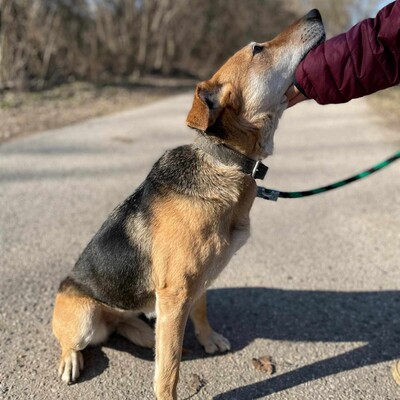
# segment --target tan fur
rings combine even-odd
[[[83,369],[83,358],[80,350],[84,349],[88,344],[92,342],[94,333],[104,332],[104,327],[99,327],[101,312],[100,307],[96,304],[94,300],[71,293],[59,293],[56,298],[53,319],[53,332],[59,341],[61,346],[62,351],[59,368],[59,374],[66,383],[70,383],[78,378],[80,369]]]
[[[236,239],[242,234],[248,233],[249,225],[248,213],[255,197],[256,187],[254,180],[246,175],[246,180],[242,183],[244,191],[237,197],[233,195],[231,206],[222,205],[222,198],[220,208],[214,204],[181,196],[170,196],[155,203],[152,208],[154,217],[152,238],[153,236],[153,280],[155,284],[156,290],[173,287],[190,291],[191,296],[195,298],[199,291],[203,290],[214,280],[237,247]],[[237,173],[237,180],[243,180],[243,174]]]
[[[137,317],[137,313],[114,309],[73,291],[57,293],[52,321],[53,331],[61,346],[61,356],[58,373],[62,380],[68,383],[75,382],[83,368],[83,359],[81,351],[89,345],[95,345],[106,341],[110,334],[115,331],[139,346],[153,348],[155,343],[153,330],[144,322]]]
[[[207,353],[212,354],[218,351],[224,352],[225,351],[230,350],[230,344],[228,340],[223,336],[214,331],[210,325],[208,320],[207,313],[206,295],[204,292],[197,301],[193,305],[190,312],[190,317],[194,325],[196,337]]]

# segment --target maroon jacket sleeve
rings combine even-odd
[[[306,96],[315,100],[320,104],[343,103],[355,98],[364,96],[400,83],[400,0],[398,0],[381,9],[375,19],[366,19],[354,26],[347,32],[332,38],[311,51],[308,54],[298,67],[295,74],[295,84]]]

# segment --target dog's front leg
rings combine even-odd
[[[200,297],[193,305],[190,312],[190,317],[194,325],[195,329],[195,333],[198,340],[208,354],[212,354],[218,352],[222,352],[230,350],[230,345],[229,341],[225,337],[218,333],[214,331],[210,325],[208,319],[207,314],[206,291]]]
[[[183,337],[186,324],[191,304],[187,292],[183,289],[176,289],[172,290],[167,288],[157,291],[156,299],[156,311],[157,315],[156,326],[156,365],[154,386],[157,400],[173,400],[177,399],[176,391],[179,375],[179,366],[181,358]]]

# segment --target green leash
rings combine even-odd
[[[394,155],[383,161],[375,165],[371,168],[348,178],[323,187],[305,191],[289,192],[280,191],[266,188],[262,187],[258,187],[257,197],[259,197],[267,200],[276,201],[280,198],[300,198],[314,195],[330,191],[331,190],[339,188],[361,179],[365,178],[382,169],[388,166],[392,163],[400,158],[400,149]]]

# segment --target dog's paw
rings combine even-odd
[[[230,342],[222,335],[212,330],[211,333],[205,337],[201,337],[201,335],[196,335],[200,343],[204,348],[206,353],[211,354],[218,352],[225,352],[230,350],[231,348]]]
[[[62,355],[58,371],[58,374],[65,383],[69,384],[76,381],[80,374],[80,372],[83,368],[83,358],[82,353],[78,351],[70,350]]]

